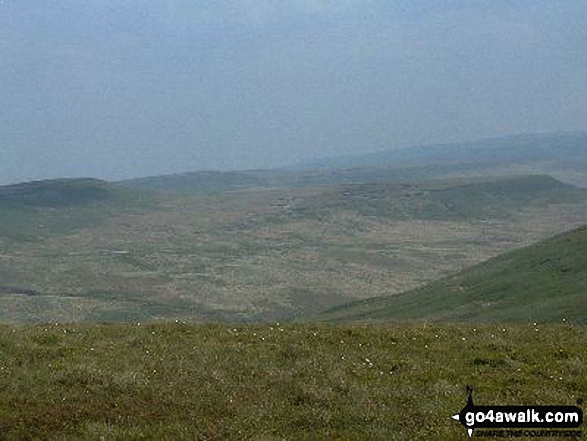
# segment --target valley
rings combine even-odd
[[[0,321],[6,323],[161,320],[178,318],[189,320],[248,322],[295,319],[350,301],[397,294],[502,253],[584,224],[587,214],[587,192],[545,176],[446,179],[402,184],[384,182],[324,185],[285,189],[254,189],[208,194],[163,193],[99,183],[98,188],[109,192],[105,200],[51,204],[55,196],[54,182],[46,182],[35,203],[4,207],[0,213],[7,221],[2,224],[0,263],[2,285]]]

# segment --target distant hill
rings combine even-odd
[[[498,218],[510,215],[520,208],[558,203],[572,203],[587,199],[587,191],[559,181],[549,176],[538,175],[494,178],[433,181],[419,184],[403,184],[369,183],[334,186],[329,190],[294,204],[291,210],[293,216],[321,218],[339,210],[352,211],[365,216],[385,217],[391,219],[456,220],[489,218]]]
[[[391,165],[396,166],[413,166],[434,163],[438,164],[461,163],[483,163],[488,164],[511,163],[524,164],[553,161],[570,166],[579,160],[582,169],[587,169],[587,133],[581,132],[528,134],[486,139],[457,143],[427,145],[393,149],[359,155],[326,157],[293,166],[292,169],[324,168],[340,168]]]
[[[0,322],[59,322],[67,320],[132,321],[184,318],[215,321],[281,321],[312,314],[347,301],[405,291],[523,243],[562,231],[568,223],[577,226],[587,214],[587,192],[547,176],[531,176],[446,179],[408,184],[385,181],[312,186],[307,188],[238,191],[209,196],[161,193],[92,180],[62,180],[33,182],[0,188]],[[330,170],[306,175],[318,179],[323,175],[344,179],[350,175]],[[544,219],[534,219],[542,213],[551,213]]]
[[[157,176],[133,179],[120,181],[119,184],[131,187],[185,193],[198,193],[205,194],[249,188],[271,186],[271,172],[239,171],[224,172],[218,171],[200,171],[196,172]]]
[[[61,207],[82,205],[116,198],[116,194],[112,184],[96,179],[82,178],[84,179],[60,179],[35,181],[3,186],[0,186],[0,208],[21,206],[28,207]]]
[[[587,133],[562,133],[558,134],[524,135],[459,143],[403,148],[360,155],[324,158],[279,169],[234,171],[203,171],[132,179],[118,182],[123,186],[180,193],[209,194],[257,188],[300,188],[310,186],[380,182],[393,183],[408,183],[461,176],[482,176],[536,174],[551,174],[560,179],[570,177],[569,173],[578,174],[572,182],[587,182]]]
[[[564,233],[538,243],[497,257],[448,277],[396,296],[374,298],[350,303],[332,308],[321,315],[320,319],[330,321],[392,320],[419,320],[442,321],[467,320],[487,322],[498,321],[560,321],[564,319],[587,324],[587,226]]]
[[[5,241],[15,244],[22,242],[36,241],[54,234],[68,234],[78,229],[98,224],[118,213],[152,206],[157,195],[142,189],[127,188],[96,179],[86,178],[77,178],[73,179],[56,179],[36,181],[0,186],[0,245]]]
[[[187,194],[211,194],[260,188],[278,188],[282,189],[297,188],[319,185],[329,185],[374,182],[397,183],[443,177],[451,173],[462,171],[464,167],[437,165],[436,166],[408,167],[401,169],[386,167],[360,167],[344,169],[288,170],[281,169],[236,171],[225,172],[215,171],[201,171],[186,173],[140,178],[116,182],[127,187]]]

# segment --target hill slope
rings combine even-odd
[[[533,245],[497,257],[451,276],[396,296],[359,301],[332,308],[321,315],[322,319],[335,321],[350,320],[406,320],[410,319],[443,320],[505,321],[522,320],[553,321],[568,319],[587,324],[587,225]]]
[[[370,166],[347,168],[312,169],[305,170],[293,169],[253,170],[224,172],[216,171],[200,171],[178,174],[155,176],[127,180],[116,182],[122,186],[185,194],[202,194],[206,195],[250,189],[289,189],[342,184],[350,184],[379,182],[392,184],[441,179],[446,177],[468,175],[483,175],[486,168],[484,165],[468,164],[427,164],[423,165],[402,167],[384,166]]]

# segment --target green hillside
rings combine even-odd
[[[351,303],[332,308],[321,315],[320,319],[337,321],[348,320],[405,320],[420,319],[438,321],[471,320],[478,321],[552,321],[571,320],[578,323],[587,323],[587,226],[562,234],[536,244],[496,257],[478,265],[420,288],[395,296],[375,298]]]
[[[186,194],[213,194],[251,189],[289,189],[342,184],[354,184],[379,182],[387,184],[411,183],[433,179],[440,179],[456,175],[470,174],[477,175],[486,174],[487,166],[482,164],[435,164],[433,165],[399,167],[395,166],[369,166],[349,168],[315,169],[301,170],[293,169],[252,170],[227,172],[213,171],[201,171],[179,174],[165,175],[133,179],[117,182],[117,184],[127,187]]]

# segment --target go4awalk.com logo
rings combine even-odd
[[[576,406],[478,406],[473,403],[472,389],[467,385],[468,401],[464,408],[457,414],[451,417],[460,422],[467,430],[469,437],[517,438],[528,437],[582,437],[582,432],[578,429],[583,422],[583,410]]]

